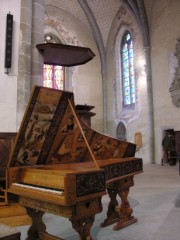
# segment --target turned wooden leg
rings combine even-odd
[[[118,222],[116,226],[113,227],[113,230],[119,230],[123,228],[136,222],[137,222],[137,219],[132,215],[133,211],[131,207],[130,206],[128,199],[129,190],[130,186],[132,186],[134,185],[133,181],[133,177],[131,177],[126,179],[125,178],[125,183],[124,185],[121,183],[118,188],[118,194],[121,199],[121,204],[118,212],[120,217]]]
[[[73,227],[79,234],[80,240],[92,240],[90,233],[90,230],[94,222],[95,218],[94,214],[93,216],[85,217],[87,218],[77,219],[70,219],[71,222]]]
[[[27,236],[26,240],[34,240],[39,239],[39,233],[41,232],[45,232],[46,228],[45,224],[43,222],[42,218],[44,214],[45,213],[34,209],[32,209],[28,207],[26,207],[27,213],[31,218],[32,220],[32,224],[29,229],[28,232],[28,238]]]
[[[116,198],[117,194],[117,187],[107,187],[107,191],[110,199],[109,205],[108,203],[107,218],[103,221],[105,222],[101,223],[101,227],[105,227],[114,223],[118,221],[119,219],[119,214],[116,210],[117,205],[118,207],[118,202]]]

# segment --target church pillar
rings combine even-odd
[[[20,27],[19,48],[19,59],[18,68],[17,89],[17,131],[18,129],[22,119],[27,102],[29,98],[30,89],[31,69],[31,41],[32,19],[32,0],[22,0],[21,3],[21,10]]]
[[[42,54],[40,54],[36,47],[36,45],[44,42],[44,12],[45,14],[44,7],[44,0],[33,0],[32,9],[32,34],[31,57],[31,87],[32,89],[33,85],[42,85],[43,83],[43,69],[44,59]]]
[[[37,51],[36,44],[44,42],[44,0],[21,0],[21,11],[20,28],[19,51],[18,77],[17,86],[17,131],[19,127],[27,104],[29,99],[30,93],[34,84],[42,85],[43,71],[43,56]]]
[[[153,94],[152,83],[152,79],[151,62],[150,47],[145,47],[146,66],[147,82],[147,95],[148,113],[148,119],[149,119],[148,123],[149,131],[148,130],[149,138],[149,158],[151,162],[151,163],[155,163],[155,137],[154,120],[153,103]]]

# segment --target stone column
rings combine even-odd
[[[152,79],[151,63],[150,48],[151,47],[145,47],[146,66],[147,82],[147,96],[148,112],[148,116],[149,122],[148,120],[149,132],[149,158],[151,162],[151,163],[155,163],[155,137],[154,120],[153,103],[153,96]]]
[[[27,104],[30,96],[30,93],[34,84],[38,85],[42,85],[43,77],[43,64],[44,62],[43,57],[36,48],[36,44],[44,42],[44,0],[21,0],[21,11],[20,28],[19,51],[18,77],[17,86],[17,131],[19,127]]]
[[[18,70],[17,91],[17,131],[22,120],[22,116],[23,116],[26,105],[29,98],[30,89],[31,71],[31,34],[32,26],[31,22],[32,16],[32,0],[22,0],[21,3],[21,10],[20,29],[19,50],[19,57]]]
[[[36,47],[36,45],[44,42],[44,17],[45,13],[44,6],[44,0],[33,0],[32,9],[32,34],[31,59],[31,88],[35,85],[42,85],[43,83],[43,69],[44,59],[42,54],[40,54]]]

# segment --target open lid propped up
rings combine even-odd
[[[23,165],[27,166],[31,165],[46,164],[47,158],[60,124],[64,116],[69,100],[74,104],[74,98],[73,93],[69,92],[52,89],[38,86],[35,86],[33,90],[22,121],[20,128],[18,132],[12,153],[9,162],[8,166],[19,166]]]

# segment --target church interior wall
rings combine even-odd
[[[92,127],[98,131],[103,132],[104,110],[104,106],[107,113],[105,120],[107,125],[105,133],[116,137],[116,132],[119,122],[123,122],[126,128],[126,139],[134,143],[134,137],[136,132],[141,132],[143,145],[135,155],[142,157],[145,163],[150,161],[149,133],[151,132],[148,116],[150,110],[148,103],[148,91],[146,73],[145,53],[146,49],[144,48],[140,28],[134,15],[122,4],[118,0],[115,5],[120,7],[111,25],[109,21],[105,28],[105,15],[100,19],[96,11],[95,20],[99,26],[99,31],[106,30],[106,34],[101,33],[106,54],[105,79],[102,76],[102,57],[99,52],[99,47],[94,35],[92,28],[87,20],[81,19],[69,12],[56,7],[45,5],[45,10],[49,14],[50,18],[54,19],[60,33],[65,39],[64,43],[88,47],[95,53],[94,59],[84,65],[73,67],[66,69],[66,90],[73,91],[75,96],[75,104],[86,104],[95,106],[94,112],[97,114],[92,119]],[[161,144],[164,130],[171,128],[176,131],[180,131],[179,120],[180,114],[179,109],[173,105],[171,95],[169,89],[173,81],[174,67],[173,63],[175,56],[174,54],[177,40],[180,35],[179,25],[180,19],[180,4],[179,0],[160,0],[156,1],[150,0],[145,0],[147,14],[149,25],[151,56],[153,99],[153,106],[154,128],[155,162],[161,163]],[[0,100],[1,113],[0,118],[0,132],[13,132],[17,130],[17,104],[19,96],[17,91],[19,84],[23,84],[18,78],[18,68],[26,67],[26,63],[21,64],[19,61],[19,41],[21,33],[20,30],[21,0],[12,1],[1,0],[0,18],[2,25],[2,37],[0,40],[0,75],[1,79],[0,84],[1,89]],[[124,113],[121,108],[122,98],[121,89],[121,82],[118,82],[122,73],[117,71],[120,63],[116,60],[119,59],[118,47],[125,29],[129,30],[133,34],[134,42],[135,64],[137,80],[136,84],[137,96],[137,104],[134,114]],[[10,12],[14,18],[12,65],[9,74],[5,74],[4,62],[6,20],[6,14]],[[58,38],[58,34],[54,26],[47,24],[47,15],[45,21],[45,32],[53,32]],[[95,10],[93,3],[88,4]],[[106,81],[105,87],[103,90],[103,81]],[[78,4],[77,9],[83,11]],[[103,100],[104,96],[106,100],[105,106]],[[113,18],[114,13],[109,15]]]
[[[141,34],[139,27],[133,16],[132,16],[128,10],[122,7],[120,11],[120,17],[117,15],[113,22],[109,36],[107,47],[107,111],[108,133],[116,137],[116,130],[119,122],[123,122],[126,128],[126,140],[131,142],[135,142],[135,132],[141,132],[143,140],[143,147],[136,153],[137,157],[139,154],[143,159],[145,163],[150,162],[149,155],[149,140],[147,132],[149,131],[148,125],[147,98],[147,90],[145,66],[145,58]],[[120,48],[121,42],[123,35],[127,29],[133,36],[134,48],[134,61],[135,65],[136,85],[136,105],[135,109],[130,111],[126,111],[122,106],[122,86],[120,66],[121,66],[120,57]]]
[[[66,44],[77,45],[83,47],[87,47],[91,49],[96,56],[89,62],[85,64],[69,68],[65,70],[71,72],[66,76],[70,76],[65,80],[67,81],[66,86],[69,88],[65,90],[73,91],[75,99],[75,104],[83,104],[91,105],[95,106],[95,110],[96,114],[92,121],[92,127],[100,131],[103,131],[103,124],[102,93],[102,85],[101,66],[100,59],[97,47],[95,42],[93,38],[91,30],[83,23],[70,14],[57,8],[50,6],[46,6],[45,33],[50,32],[54,32],[59,39]]]
[[[171,63],[172,59],[171,56],[173,56],[175,51],[176,40],[180,35],[179,25],[180,19],[180,1],[159,0],[161,1],[154,1],[153,8],[151,16],[150,29],[152,58],[152,69],[153,89],[154,115],[155,137],[155,154],[157,163],[160,163],[161,159],[161,145],[163,134],[164,129],[173,129],[176,131],[180,130],[179,120],[180,116],[180,112],[178,108],[173,105],[171,95],[169,91],[174,75],[170,72],[173,72],[174,68]]]
[[[19,35],[20,13],[20,5],[21,1],[19,0],[13,1],[15,0],[1,0],[0,17],[1,27],[0,50],[0,107],[1,111],[0,118],[0,132],[16,132],[16,119],[17,99],[17,87],[18,65],[18,53],[19,47],[18,49]],[[13,21],[12,54],[11,63],[12,67],[9,69],[9,73],[7,75],[7,69],[4,68],[5,58],[5,51],[6,29],[6,17],[9,13],[13,15]]]

